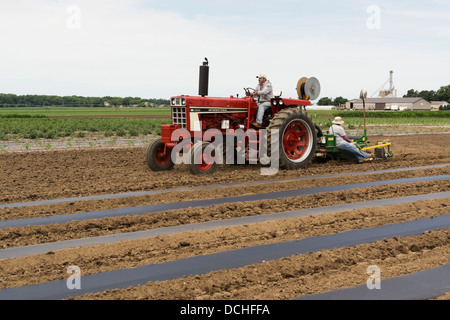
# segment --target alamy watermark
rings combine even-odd
[[[171,140],[177,143],[171,152],[171,159],[174,164],[192,164],[211,164],[214,162],[217,164],[245,164],[247,159],[250,164],[255,164],[270,165],[270,167],[261,167],[261,175],[273,175],[277,173],[279,169],[279,130],[273,129],[271,132],[270,147],[268,140],[268,134],[266,129],[262,129],[258,132],[253,129],[246,130],[240,129],[231,131],[227,130],[224,142],[223,133],[217,129],[209,129],[204,132],[194,132],[194,136],[186,129],[177,129],[172,132]],[[202,149],[202,142],[208,142],[207,146]],[[269,154],[269,146],[270,148],[270,157]]]
[[[366,283],[368,289],[372,290],[375,289],[381,289],[381,271],[379,267],[375,265],[372,265],[367,268],[367,271],[366,271],[369,276]]]
[[[68,267],[67,272],[69,274],[71,274],[67,280],[66,285],[69,290],[72,290],[77,289],[77,290],[81,289],[81,269],[77,266],[72,265]]]
[[[367,8],[366,12],[370,15],[368,18],[366,22],[367,28],[370,30],[380,30],[381,28],[381,10],[379,6],[375,5],[372,5]]]
[[[67,9],[67,13],[69,16],[66,21],[66,25],[69,30],[77,30],[81,29],[81,9],[79,6],[75,5],[70,5]]]

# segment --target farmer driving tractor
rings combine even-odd
[[[257,110],[257,114],[255,122],[252,125],[257,128],[262,128],[263,117],[266,110],[271,107],[271,99],[274,98],[272,85],[265,74],[261,74],[257,77],[259,82],[253,93],[254,97],[258,97]]]

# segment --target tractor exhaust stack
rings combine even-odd
[[[205,60],[201,66],[200,65],[199,80],[199,95],[203,97],[207,96],[208,94],[209,71],[208,60],[206,57]]]

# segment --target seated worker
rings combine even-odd
[[[373,160],[369,154],[359,149],[355,144],[351,143],[345,132],[344,128],[341,126],[345,123],[340,117],[336,117],[332,122],[334,124],[330,127],[329,132],[330,134],[334,134],[336,138],[336,147],[341,150],[346,151],[352,154],[357,160],[360,163]]]
[[[267,80],[267,76],[261,73],[258,77],[259,82],[253,94],[256,97],[258,97],[258,103],[256,121],[252,125],[257,128],[262,128],[262,124],[264,113],[267,109],[271,107],[271,100],[274,96],[273,95],[273,90],[271,82]]]

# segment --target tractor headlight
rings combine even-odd
[[[279,105],[283,105],[283,101],[281,99],[279,102]]]
[[[186,98],[180,97],[172,97],[170,100],[171,106],[186,106]]]
[[[276,106],[278,102],[276,101],[278,100],[273,100],[273,105]]]

